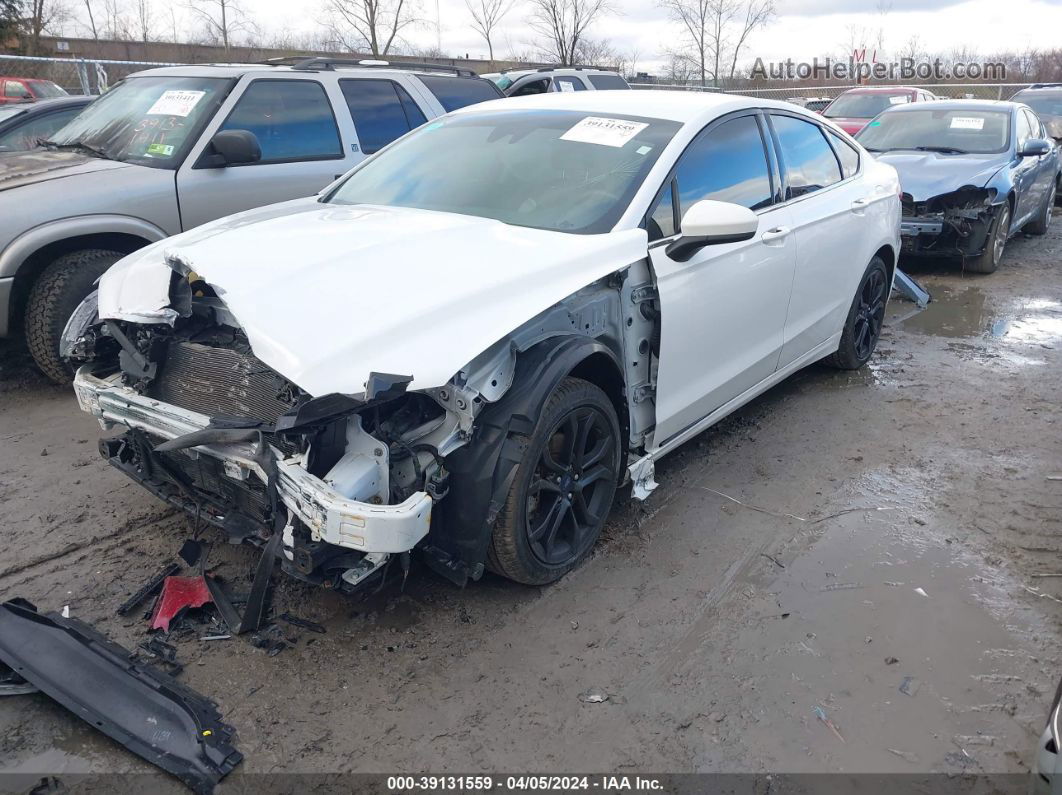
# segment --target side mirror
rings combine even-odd
[[[692,205],[685,213],[682,219],[681,235],[666,247],[666,253],[671,259],[681,262],[688,261],[694,253],[705,246],[746,241],[754,236],[758,228],[758,217],[750,209],[733,203],[708,200],[702,200]]]
[[[203,166],[217,168],[233,165],[252,163],[261,160],[261,151],[259,143],[255,135],[250,131],[238,129],[218,131],[212,138],[208,149],[203,158]]]
[[[1030,138],[1025,141],[1019,153],[1019,157],[1037,157],[1045,155],[1049,153],[1051,149],[1051,144],[1047,140],[1035,138]]]

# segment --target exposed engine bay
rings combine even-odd
[[[924,201],[916,201],[908,194],[903,194],[901,202],[902,213],[901,228],[903,252],[917,255],[974,256],[980,254],[985,248],[994,220],[1003,202],[998,201],[995,188],[978,188],[967,186],[954,191],[932,197]]]
[[[432,504],[447,494],[449,477],[443,456],[463,442],[462,417],[423,392],[406,392],[409,376],[372,373],[363,395],[330,394],[314,398],[255,358],[245,334],[211,287],[193,274],[174,274],[170,293],[177,316],[173,323],[140,324],[118,320],[86,320],[91,305],[73,318],[65,336],[64,356],[85,364],[74,381],[81,407],[99,417],[104,427],[129,426],[123,433],[100,440],[101,455],[166,501],[187,511],[197,523],[220,527],[232,542],[263,543],[273,532],[283,533],[283,566],[292,576],[347,591],[382,569],[396,554],[405,569],[411,548],[428,533]]]

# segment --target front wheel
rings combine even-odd
[[[61,337],[68,320],[78,306],[91,291],[97,279],[124,254],[116,251],[96,249],[71,252],[58,258],[43,270],[31,289],[26,309],[25,326],[26,341],[33,359],[44,374],[57,383],[64,384],[71,380],[72,370],[61,358],[59,352]]]
[[[876,348],[884,321],[885,309],[891,287],[886,266],[880,257],[875,256],[868,266],[861,280],[846,320],[838,350],[825,359],[826,363],[839,369],[850,370],[859,369],[867,363]]]
[[[526,453],[518,468],[494,529],[488,553],[488,566],[495,572],[520,583],[541,585],[557,580],[584,559],[601,533],[616,491],[621,457],[619,422],[615,410],[607,395],[593,383],[568,377],[550,395],[530,437],[523,437]]]
[[[979,256],[967,258],[964,262],[964,268],[970,272],[986,274],[993,273],[998,269],[1010,232],[1011,210],[1009,202],[1005,202],[1001,205],[986,241],[984,250]]]

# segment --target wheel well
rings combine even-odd
[[[16,273],[13,290],[11,310],[12,315],[10,323],[12,328],[21,321],[22,314],[30,289],[42,271],[57,258],[72,252],[87,249],[108,249],[127,254],[147,245],[151,242],[135,235],[116,233],[100,233],[72,237],[48,244],[38,249],[25,259]]]
[[[613,404],[619,419],[624,448],[627,446],[629,435],[629,416],[623,377],[615,361],[606,354],[597,352],[584,359],[571,371],[570,376],[584,380],[594,384],[603,390]]]
[[[885,264],[887,270],[888,276],[887,284],[891,284],[896,270],[896,260],[895,253],[891,247],[887,245],[879,249],[874,255],[880,257]]]

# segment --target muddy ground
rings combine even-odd
[[[236,773],[291,772],[688,771],[1025,772],[1062,666],[1062,579],[1035,576],[1062,572],[1062,412],[1062,225],[1059,221],[1045,239],[1016,239],[997,275],[964,277],[949,265],[908,263],[937,299],[924,313],[895,300],[879,351],[865,372],[843,375],[818,366],[803,371],[660,464],[660,487],[643,506],[619,499],[592,560],[551,588],[527,588],[490,576],[462,591],[415,565],[403,593],[396,585],[357,601],[276,578],[275,608],[324,624],[326,635],[290,628],[298,643],[273,657],[241,640],[201,641],[209,626],[171,638],[185,664],[184,681],[218,701],[247,759]],[[20,348],[8,342],[0,352],[0,513],[3,517],[0,598],[25,597],[46,609],[68,609],[131,648],[147,637],[141,615],[117,619],[115,607],[178,549],[191,525],[98,459],[95,421],[78,411],[72,394],[35,376]],[[6,697],[0,705],[0,768],[29,774],[152,770],[41,695]],[[245,588],[257,558],[253,550],[216,544],[210,557],[218,572]],[[578,696],[593,687],[610,695],[604,703],[585,703]],[[837,734],[817,718],[817,706],[833,721]]]

